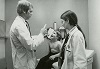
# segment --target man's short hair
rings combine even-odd
[[[26,14],[31,6],[33,8],[32,4],[28,1],[26,0],[25,0],[20,0],[19,2],[18,0],[17,11],[18,15],[20,15],[25,12]]]

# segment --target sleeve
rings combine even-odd
[[[33,41],[34,39],[34,43],[36,46],[40,46],[38,45],[40,44],[44,41],[44,37],[42,33],[38,34],[40,35],[32,36]]]
[[[21,26],[23,27],[18,26],[16,29],[18,34],[18,38],[25,48],[29,50],[35,50],[36,49],[36,45],[37,47],[44,39],[42,34],[40,33],[41,34],[37,35],[37,38],[33,39],[32,39],[28,30],[26,26]]]
[[[73,69],[88,69],[86,67],[87,61],[85,51],[85,46],[84,39],[77,35],[78,36],[73,37],[73,42],[72,40],[73,45],[72,43],[73,47],[73,53],[74,65]]]

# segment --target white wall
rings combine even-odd
[[[6,34],[3,33],[7,32],[3,29],[6,27],[2,25],[6,25],[2,23],[6,23],[4,22],[5,20],[5,0],[0,0],[0,69],[5,69],[6,67],[5,53],[5,38],[1,37]]]
[[[5,53],[5,39],[4,38],[0,38],[0,69],[5,69],[6,68],[6,64]]]
[[[5,22],[5,0],[0,0],[0,20],[4,20]]]
[[[5,58],[5,42],[4,38],[0,38],[0,59]]]
[[[88,6],[89,20],[89,48],[95,50],[94,60],[93,65],[93,69],[100,69],[100,0],[88,0]]]

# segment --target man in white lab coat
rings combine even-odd
[[[87,61],[85,51],[85,40],[84,35],[81,29],[78,25],[77,21],[77,17],[75,13],[73,11],[69,10],[65,12],[61,15],[62,22],[62,26],[66,29],[70,31],[68,31],[69,37],[67,43],[65,43],[65,50],[64,48],[65,51],[64,60],[61,67],[59,66],[60,69],[87,69]]]
[[[36,57],[34,53],[36,49],[37,45],[38,47],[40,43],[44,41],[44,39],[45,27],[42,28],[39,35],[38,35],[34,38],[32,38],[30,32],[28,23],[25,21],[27,20],[32,16],[33,8],[32,4],[26,0],[20,0],[18,3],[17,7],[17,11],[18,15],[15,19],[12,25],[11,24],[10,33],[10,38],[12,50],[12,54],[13,64],[14,69],[35,69],[36,59]]]

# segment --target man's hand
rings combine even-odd
[[[47,32],[46,27],[47,24],[43,25],[45,26],[40,30],[40,34],[41,32],[44,36]]]

